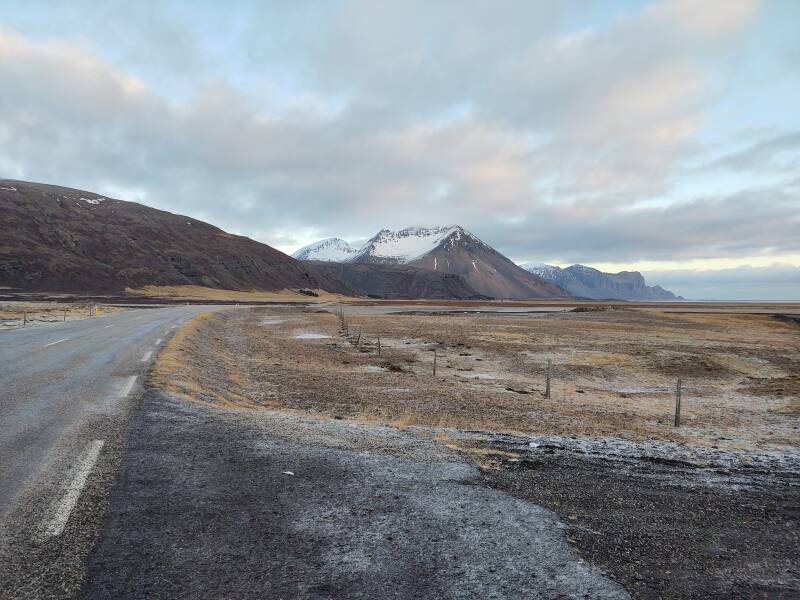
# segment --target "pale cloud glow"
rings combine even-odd
[[[383,2],[348,0],[320,3],[238,2],[233,7],[213,2],[127,3],[121,1],[56,3],[33,0],[0,6],[0,175],[89,189],[199,218],[289,252],[322,236],[362,240],[384,227],[460,223],[514,259],[561,264],[580,262],[608,270],[635,269],[653,273],[741,268],[771,269],[775,263],[800,267],[800,112],[800,40],[791,24],[800,21],[800,4],[743,0],[597,2]]]
[[[751,257],[721,258],[699,258],[683,261],[642,261],[633,263],[607,262],[594,264],[595,268],[610,272],[617,272],[626,270],[651,271],[678,270],[694,270],[699,272],[713,270],[729,269],[744,266],[757,268],[762,267],[770,267],[776,264],[775,258],[763,256],[753,256]],[[789,254],[782,257],[782,264],[800,266],[800,254]]]

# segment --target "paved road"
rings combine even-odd
[[[10,574],[6,571],[21,553],[29,553],[31,557],[53,545],[48,542],[59,539],[78,504],[83,488],[96,470],[113,470],[112,458],[126,420],[127,402],[141,386],[142,375],[159,348],[181,323],[203,309],[198,306],[153,309],[138,309],[79,320],[0,332],[0,564],[0,578],[7,582],[16,576],[25,577],[25,573]],[[29,564],[19,567],[32,572],[34,566]]]
[[[167,339],[171,328],[197,312],[196,308],[179,307],[164,309],[140,309],[46,326],[22,328],[0,333],[0,506],[6,506],[27,482],[36,477],[48,460],[50,451],[65,434],[79,428],[92,414],[114,412],[135,385],[135,379],[143,370],[156,349],[155,341]]]

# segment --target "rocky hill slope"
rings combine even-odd
[[[605,273],[593,268],[578,264],[565,268],[539,264],[528,264],[521,267],[559,286],[574,296],[597,299],[644,300],[675,300],[681,298],[658,286],[647,286],[643,276],[638,272]]]
[[[298,261],[269,246],[241,236],[232,235],[202,221],[84,191],[50,185],[0,179],[0,286],[33,291],[96,292],[115,292],[147,285],[196,285],[235,290],[274,290],[290,288],[317,288],[340,293],[353,293],[342,281],[314,269],[313,265]]]
[[[477,300],[486,298],[470,286],[461,275],[441,273],[413,266],[350,262],[320,261],[313,263],[317,271],[344,281],[348,286],[362,294],[377,298],[398,299],[446,299]]]

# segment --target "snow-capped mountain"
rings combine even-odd
[[[351,260],[359,251],[351,247],[346,241],[339,238],[329,238],[311,244],[304,247],[295,252],[292,257],[299,260],[313,260],[331,262],[345,262]]]
[[[407,264],[422,258],[442,245],[453,247],[463,238],[470,238],[482,244],[477,238],[458,225],[434,227],[409,227],[398,231],[382,230],[358,250],[353,260],[361,262],[373,262],[391,264]]]
[[[339,262],[368,263],[379,265],[407,265],[449,275],[461,275],[478,294],[496,298],[523,299],[543,297],[562,297],[567,295],[563,290],[537,276],[526,271],[469,232],[457,225],[433,227],[409,227],[398,231],[382,230],[368,241],[356,252],[335,260]],[[310,260],[313,253],[308,253],[309,258],[302,257],[303,249],[295,253],[295,257]],[[332,260],[327,258],[314,258],[314,260]]]
[[[520,266],[526,270],[540,277],[557,285],[571,294],[576,296],[595,299],[648,300],[668,300],[681,299],[670,292],[658,286],[650,286],[646,285],[644,278],[639,272],[604,273],[596,269],[579,264],[564,268],[538,263],[527,263]]]

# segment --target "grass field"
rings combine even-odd
[[[797,448],[800,437],[800,327],[761,315],[669,314],[651,310],[610,310],[536,315],[466,314],[353,314],[347,318],[350,337],[344,337],[336,314],[312,308],[287,307],[229,310],[206,318],[181,340],[177,353],[185,355],[174,369],[156,370],[173,392],[219,405],[297,411],[321,416],[385,423],[400,427],[422,426],[531,434],[615,436],[636,440],[653,439],[724,448],[775,450]],[[673,427],[675,384],[679,376],[683,382],[682,427]],[[543,397],[547,361],[552,363],[551,397]],[[437,357],[437,375],[432,374],[434,349]]]

